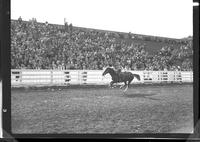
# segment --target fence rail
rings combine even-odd
[[[86,84],[91,85],[91,84],[95,85],[99,85],[108,84],[111,80],[111,79],[110,75],[102,76],[103,70],[18,70],[14,69],[12,70],[11,71],[11,86],[24,85],[59,85],[70,84],[74,85],[79,84],[79,85]],[[139,74],[141,79],[139,82],[135,77],[132,83],[166,83],[187,82],[193,82],[193,72],[181,71],[130,71],[135,74]]]

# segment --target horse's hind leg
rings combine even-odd
[[[127,89],[129,88],[131,81],[132,83],[133,78],[131,78],[128,82],[127,86],[124,91],[124,92],[128,90]]]
[[[125,81],[123,86],[123,83],[120,87],[120,89],[121,89],[126,86],[126,81]]]
[[[124,92],[126,92],[128,88],[129,87],[127,83],[125,81],[125,85],[123,85],[127,87],[124,89]]]
[[[129,80],[127,86],[129,87],[133,79],[133,78]]]

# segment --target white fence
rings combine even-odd
[[[80,85],[84,84],[93,85],[101,85],[110,83],[111,79],[111,77],[108,73],[106,76],[102,76],[103,70],[18,70],[15,69],[11,70],[11,86],[24,85],[67,85],[65,84]],[[132,73],[141,75],[140,76],[141,80],[139,82],[135,77],[132,83],[166,83],[187,82],[193,82],[193,72],[179,71],[131,71]]]

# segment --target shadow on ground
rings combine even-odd
[[[161,100],[159,99],[150,97],[158,94],[152,93],[135,93],[127,94],[129,93],[125,93],[121,96],[123,97],[134,98],[144,98],[154,100]]]

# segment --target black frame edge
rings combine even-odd
[[[1,48],[2,52],[1,56],[2,70],[2,94],[3,92],[2,99],[2,117],[3,115],[2,120],[3,124],[2,125],[3,133],[3,137],[9,137],[7,138],[13,137],[10,135],[11,129],[11,89],[9,88],[11,85],[10,78],[10,0],[2,0],[2,8],[1,17],[2,21],[3,21],[1,26],[2,30],[1,35],[2,33],[2,40],[1,44],[2,46]]]
[[[193,45],[194,57],[193,61],[194,65],[194,76],[195,74],[194,78],[193,76],[195,84],[194,85],[194,97],[193,101],[194,107],[193,106],[194,114],[194,133],[192,137],[200,137],[200,116],[199,112],[200,108],[199,103],[199,6],[193,6]],[[199,2],[199,0],[194,0],[194,2]]]
[[[1,0],[2,5],[1,20],[4,23],[1,23],[1,29],[0,33],[3,40],[1,42],[1,70],[2,80],[3,87],[2,85],[3,95],[3,106],[4,111],[2,109],[3,121],[3,137],[12,138],[28,138],[32,137],[36,138],[38,137],[49,138],[55,137],[64,138],[68,137],[69,138],[104,138],[102,137],[109,138],[132,138],[133,136],[137,136],[134,138],[141,138],[140,136],[152,138],[154,138],[154,134],[142,134],[144,135],[137,134],[133,135],[125,134],[121,135],[121,134],[112,135],[96,134],[87,135],[81,134],[76,135],[72,134],[73,135],[59,134],[35,134],[12,134],[11,131],[11,92],[10,85],[11,87],[10,77],[11,79],[10,72],[10,19],[10,0]],[[194,95],[194,109],[195,113],[194,118],[195,126],[199,120],[199,66],[199,7],[193,7],[193,45],[195,53],[194,56],[194,71],[195,75],[194,80],[195,84],[194,85],[195,92],[198,95]],[[163,134],[156,134],[156,138],[164,138],[165,136],[170,138],[178,138],[177,135],[179,135],[180,139],[195,138],[196,135],[199,131],[199,127],[193,127],[195,128],[194,134],[167,134],[163,137]],[[3,112],[5,111],[6,108],[7,112]],[[193,1],[197,1],[199,0],[195,0]]]

